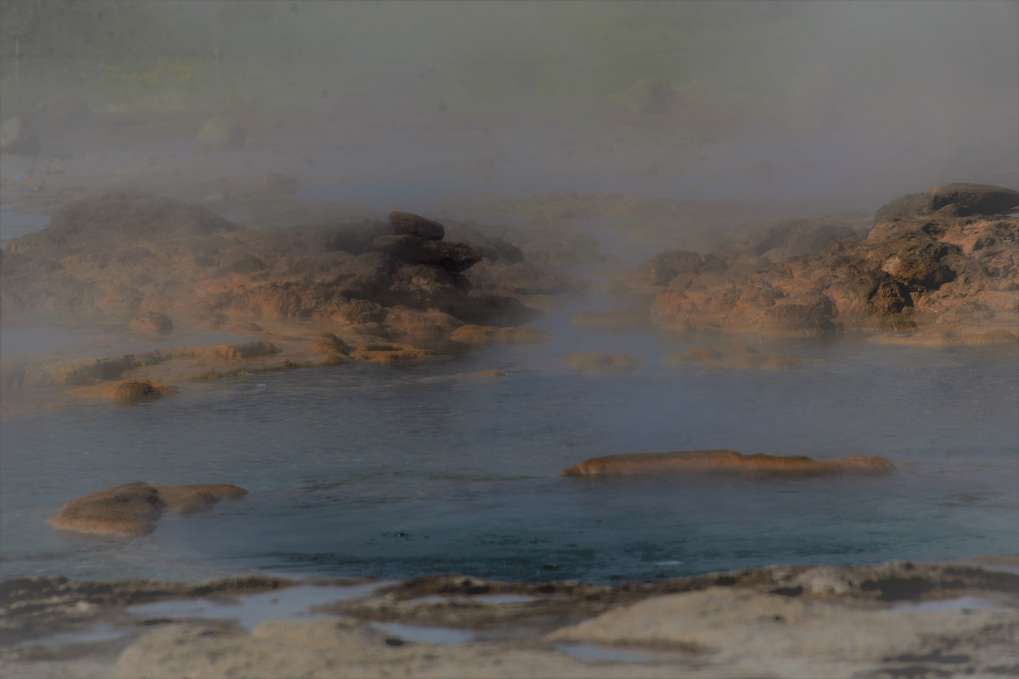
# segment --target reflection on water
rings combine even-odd
[[[651,333],[582,333],[568,324],[569,314],[545,321],[552,341],[537,347],[495,348],[462,361],[399,369],[361,366],[289,371],[189,388],[172,398],[134,408],[75,407],[54,416],[6,421],[0,432],[3,465],[0,480],[1,577],[41,574],[107,578],[135,577],[196,578],[256,569],[292,575],[342,575],[399,578],[438,571],[521,579],[578,578],[597,580],[662,577],[779,562],[839,563],[901,559],[939,559],[1019,551],[1014,519],[1019,508],[1019,393],[1013,353],[985,349],[925,350],[844,342],[787,344],[806,360],[786,371],[728,371],[688,365],[665,367],[662,358],[684,348]],[[714,478],[619,480],[561,478],[560,470],[590,456],[633,451],[708,447],[815,456],[878,454],[892,458],[900,472],[887,478],[752,479]],[[168,484],[230,482],[250,488],[250,496],[201,516],[166,518],[151,536],[123,543],[57,534],[45,519],[70,498],[132,479]],[[625,375],[593,377],[574,374],[561,361],[573,351],[627,352],[639,358],[639,369]],[[487,381],[433,379],[441,375],[509,367],[508,376]]]
[[[133,606],[127,612],[142,618],[164,618],[180,620],[193,619],[213,619],[234,620],[249,631],[265,620],[298,617],[308,617],[312,615],[309,611],[311,607],[366,597],[380,587],[382,582],[350,586],[296,586],[268,592],[244,596],[235,601],[185,600],[158,602]]]

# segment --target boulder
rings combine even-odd
[[[145,483],[135,482],[114,487],[108,490],[90,494],[65,504],[58,514],[50,518],[49,523],[56,529],[81,533],[119,537],[131,537],[144,535],[152,531],[166,506],[157,489]]]
[[[763,454],[746,455],[732,450],[695,450],[663,453],[634,453],[592,458],[586,461],[568,468],[561,473],[565,476],[584,477],[656,475],[666,473],[701,473],[710,472],[776,476],[811,476],[853,474],[876,475],[891,473],[894,469],[893,464],[884,458],[873,456],[859,456],[830,459],[816,459],[804,456],[778,456]]]
[[[965,183],[952,183],[933,188],[928,193],[930,210],[938,210],[950,205],[955,207],[957,214],[964,215],[987,215],[1004,214],[1019,209],[1019,192],[1008,188],[990,185]]]
[[[445,229],[443,225],[437,222],[416,214],[407,212],[394,211],[389,214],[388,220],[393,234],[413,236],[425,240],[442,240],[445,235]]]
[[[116,403],[123,405],[130,405],[158,399],[167,393],[167,388],[147,380],[136,381],[128,380],[115,385],[112,395],[112,400]]]

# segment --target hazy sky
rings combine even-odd
[[[212,109],[232,103],[280,113],[333,112],[338,143],[373,144],[364,172],[382,180],[394,152],[451,176],[479,177],[506,187],[638,191],[683,197],[738,195],[877,199],[953,179],[1019,185],[1019,3],[1013,1],[847,0],[836,2],[525,2],[197,2],[168,0],[159,2],[78,4],[79,17],[42,22],[21,48],[50,55],[57,67],[39,80],[52,80],[51,91],[95,83],[79,74],[85,63],[102,62],[87,73],[110,73],[110,66],[141,69],[155,59],[220,60],[218,80],[211,81],[212,67],[198,69],[206,85],[180,101]],[[32,12],[61,11],[58,0],[3,0],[7,25],[29,25]],[[4,88],[11,93],[10,40],[5,40]],[[99,104],[124,107],[122,92]],[[151,87],[174,88],[169,81]]]

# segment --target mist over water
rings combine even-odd
[[[5,421],[0,429],[0,579],[37,573],[92,578],[195,578],[248,571],[400,578],[445,571],[506,578],[649,579],[771,563],[856,563],[1017,552],[1019,393],[1012,348],[915,349],[852,341],[761,343],[762,350],[798,356],[803,362],[789,371],[715,370],[691,364],[668,368],[666,358],[718,337],[675,338],[651,331],[599,332],[571,326],[573,313],[638,304],[603,294],[606,281],[670,247],[712,250],[747,224],[795,215],[869,215],[889,198],[953,180],[1019,186],[1019,5],[1009,1],[939,2],[245,2],[5,0],[0,6],[0,118],[21,117],[38,129],[42,153],[0,157],[0,236],[5,242],[43,228],[64,199],[113,188],[137,188],[205,205],[240,223],[280,229],[304,222],[312,206],[372,219],[396,208],[472,224],[523,245],[588,285],[535,322],[551,336],[546,344],[487,349],[456,360],[400,369],[355,365],[243,376],[190,387],[172,398],[125,409],[77,402],[63,411]],[[559,477],[561,469],[596,455],[703,448],[827,458],[858,454],[886,455],[899,470],[887,478],[782,479],[580,480]],[[166,517],[152,535],[122,543],[58,534],[45,519],[71,498],[134,479],[158,483],[231,482],[249,488],[251,496],[198,517]],[[6,360],[32,355],[103,356],[239,339],[233,332],[182,331],[154,342],[95,328],[11,327],[5,318],[0,348]],[[632,374],[591,378],[564,368],[563,357],[581,350],[633,355],[640,365]],[[210,120],[234,121],[248,136],[237,148],[203,147],[199,133]],[[294,179],[294,190],[281,200],[257,180],[275,175]],[[496,368],[509,374],[493,381],[463,379],[461,374]],[[589,239],[575,247],[546,243],[579,234]]]

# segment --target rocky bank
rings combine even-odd
[[[636,282],[654,296],[651,317],[657,324],[670,330],[744,332],[799,337],[822,337],[848,333],[878,335],[886,340],[913,344],[1016,343],[1019,322],[1019,192],[1000,187],[968,184],[950,184],[900,198],[878,209],[871,230],[863,235],[843,222],[795,221],[713,255],[681,250],[656,255]]]
[[[55,578],[28,578],[0,583],[0,670],[5,676],[209,679],[217,677],[677,677],[884,677],[1015,676],[1019,671],[1019,573],[1014,556],[951,564],[894,563],[872,566],[779,566],[653,582],[637,582],[608,586],[573,582],[511,583],[456,576],[425,577],[400,583],[302,582],[253,577],[190,585],[154,582],[91,583]],[[259,596],[269,612],[239,622],[232,611],[251,596]],[[138,604],[207,601],[206,612],[187,614]],[[301,592],[305,615],[272,619],[272,607],[286,610],[290,591]],[[321,595],[308,598],[309,585],[321,586]],[[89,637],[99,627],[103,635]]]

